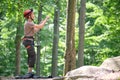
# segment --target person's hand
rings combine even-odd
[[[46,18],[47,19],[49,19],[51,17],[47,15]]]

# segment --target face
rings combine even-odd
[[[34,19],[35,17],[33,11],[31,14],[31,18]]]

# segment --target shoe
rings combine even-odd
[[[32,73],[27,73],[27,74],[23,76],[23,79],[33,78],[34,74],[35,73],[30,72]]]
[[[54,78],[52,76],[48,76],[48,78]]]
[[[15,76],[15,79],[22,79],[22,76]]]

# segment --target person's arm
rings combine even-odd
[[[39,29],[43,28],[43,27],[49,18],[49,16],[48,16],[44,19],[46,20],[41,21],[41,23],[39,24],[35,24],[35,26],[34,27]]]

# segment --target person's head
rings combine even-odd
[[[23,14],[24,14],[24,17],[28,20],[29,19],[33,20],[34,18],[34,16],[33,9],[27,9],[29,10],[25,10]]]

